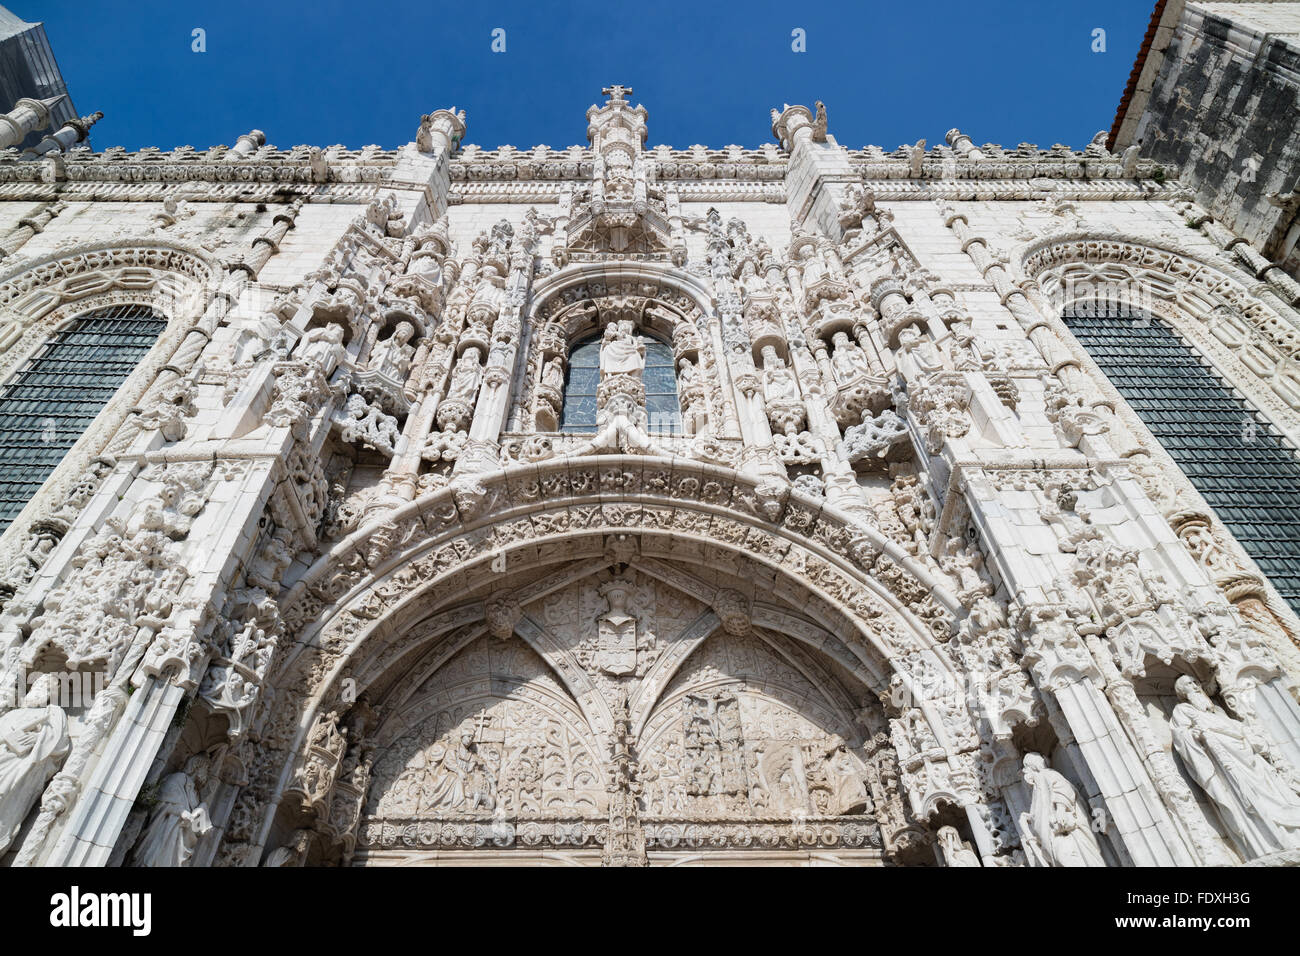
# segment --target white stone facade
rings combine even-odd
[[[1285,289],[1245,266],[1233,237],[1154,164],[1104,149],[978,146],[954,129],[943,146],[850,150],[834,140],[822,105],[772,111],[773,142],[759,150],[647,147],[647,114],[618,86],[587,113],[588,146],[483,149],[461,144],[467,117],[439,109],[402,149],[274,148],[255,130],[229,149],[0,155],[0,369],[7,378],[68,321],[108,304],[147,304],[167,320],[166,331],[0,540],[0,641],[6,685],[30,690],[0,707],[0,857],[7,865],[264,866],[534,862],[947,864],[964,866],[1195,865],[1290,862],[1300,849],[1300,622],[1071,335],[1061,311],[1102,289],[1167,321],[1292,441],[1300,438],[1299,316]],[[670,352],[681,425],[667,428],[652,406]],[[591,342],[592,408],[577,408],[578,346]],[[75,674],[97,675],[99,692],[78,703],[53,694]]]

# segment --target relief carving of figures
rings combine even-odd
[[[199,841],[212,827],[207,804],[201,796],[207,787],[210,771],[210,759],[203,755],[197,755],[188,761],[184,770],[170,774],[163,781],[145,829],[134,851],[134,864],[141,867],[179,867],[188,865]]]
[[[1023,779],[1032,792],[1030,811],[1021,815],[1020,827],[1026,853],[1033,865],[1053,867],[1105,866],[1105,862],[1092,830],[1091,818],[1071,783],[1063,775],[1047,766],[1043,757],[1036,753],[1026,753],[1023,763]]]
[[[272,597],[280,592],[280,579],[293,560],[293,553],[290,546],[292,536],[288,529],[279,529],[269,537],[246,573],[246,582],[250,587],[259,588]]]
[[[849,817],[870,813],[873,807],[862,757],[842,736],[824,727],[835,720],[828,712],[816,712],[815,718],[796,712],[785,703],[751,691],[743,684],[687,692],[656,714],[643,735],[641,764],[647,816],[654,819],[711,819],[744,820]],[[757,637],[727,638],[702,661],[696,677],[716,682],[721,662],[729,672],[769,660]],[[778,679],[787,686],[807,686],[806,679],[789,669]],[[681,678],[688,686],[694,679],[688,674]]]
[[[62,650],[70,666],[101,662],[111,673],[141,627],[161,628],[167,621],[188,576],[182,554],[172,539],[187,535],[194,518],[206,504],[212,462],[172,464],[143,472],[141,478],[161,482],[157,495],[140,502],[127,520],[111,517],[96,534],[85,542],[71,560],[72,573],[46,596],[40,615],[32,620],[32,633],[24,649],[24,657],[31,661],[50,644]]]
[[[50,700],[51,678],[43,677],[33,684],[21,706],[0,715],[0,856],[10,847],[28,813],[36,803],[49,780],[70,750],[71,745],[66,714]]]
[[[386,819],[481,817],[593,816],[604,811],[606,796],[600,765],[569,724],[529,701],[496,701],[483,708],[460,707],[431,714],[412,734],[393,743],[376,759],[367,814]],[[432,741],[420,739],[428,730],[438,734]]]
[[[478,810],[490,812],[495,809],[497,781],[496,775],[484,756],[478,752],[472,730],[465,727],[452,747],[437,744],[426,753],[435,777],[423,795],[420,807],[421,812],[444,813],[452,811],[471,812]]]
[[[340,726],[340,715],[336,710],[317,717],[309,737],[307,752],[288,792],[300,798],[304,811],[315,813],[318,818],[326,818],[334,785],[347,745],[347,728]]]
[[[1249,858],[1300,847],[1300,783],[1292,767],[1278,767],[1269,761],[1267,742],[1245,723],[1218,711],[1195,679],[1184,674],[1174,684],[1182,702],[1174,708],[1170,723],[1174,749],[1187,771],[1212,800],[1222,820],[1240,850]]]

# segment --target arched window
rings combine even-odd
[[[598,337],[587,340],[571,349],[567,366],[560,429],[562,431],[584,433],[594,432],[596,427],[597,389],[599,382],[599,357],[601,341]]]
[[[674,354],[669,345],[647,337],[641,336],[646,345],[644,379],[649,431],[653,433],[668,433],[675,434],[681,432],[681,414],[676,381]]]
[[[1300,460],[1254,409],[1242,400],[1163,322],[1136,311],[1103,303],[1075,305],[1062,317],[1074,335],[1289,604],[1300,613]]]
[[[150,349],[166,326],[166,320],[144,305],[118,305],[86,313],[65,326],[18,370],[0,392],[0,531],[6,529]]]
[[[592,337],[572,348],[567,367],[560,431],[588,433],[595,432],[601,337]],[[638,335],[639,340],[646,346],[644,375],[648,428],[651,433],[678,433],[681,429],[681,413],[677,390],[674,355],[671,346],[645,335]]]

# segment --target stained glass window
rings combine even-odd
[[[1073,307],[1063,318],[1068,327],[1293,609],[1300,613],[1300,459],[1256,410],[1235,394],[1180,337],[1158,319],[1103,304]]]
[[[158,339],[167,321],[146,306],[122,304],[82,315],[60,331],[17,371],[0,392],[0,531],[6,529]]]
[[[560,429],[567,432],[590,433],[596,429],[596,398],[599,381],[599,359],[601,340],[598,336],[575,346],[569,356]],[[676,383],[674,358],[671,346],[641,334],[638,339],[646,346],[645,364],[643,376],[649,431],[653,433],[676,433],[681,431],[681,415]]]

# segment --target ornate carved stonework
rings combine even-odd
[[[756,149],[648,146],[649,114],[616,84],[587,113],[588,146],[481,149],[463,142],[468,117],[453,108],[425,114],[401,150],[269,146],[252,132],[227,149],[68,151],[57,164],[0,154],[0,189],[21,219],[0,226],[0,370],[16,371],[87,311],[147,305],[167,327],[0,537],[0,726],[0,822],[16,865],[362,866],[542,861],[614,865],[835,862],[868,865],[1220,865],[1289,859],[1297,839],[1299,618],[1070,334],[1061,310],[1089,297],[1149,305],[1284,434],[1300,439],[1295,300],[1280,271],[1186,200],[1174,171],[1104,149],[981,146],[954,129],[944,144],[850,150],[837,143],[824,105],[773,110],[773,141]],[[95,700],[63,707],[27,693],[84,674],[104,678]]]

